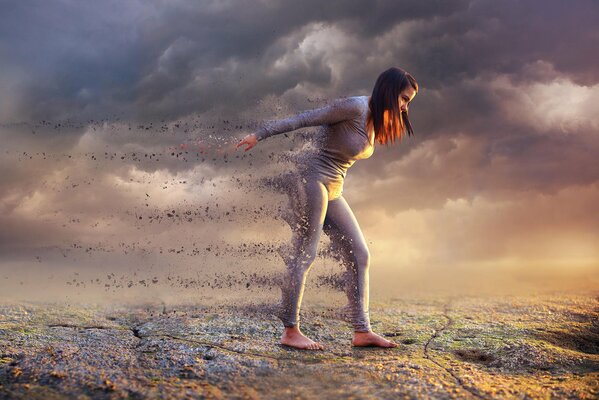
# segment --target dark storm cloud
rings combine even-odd
[[[172,118],[224,104],[246,108],[251,101],[269,93],[280,94],[301,82],[312,82],[324,88],[331,84],[330,67],[316,57],[308,64],[287,66],[276,74],[264,75],[277,59],[297,46],[297,41],[280,42],[280,38],[290,35],[315,22],[337,25],[358,42],[347,50],[401,65],[415,73],[425,86],[433,88],[486,73],[520,74],[526,66],[539,60],[545,60],[577,82],[592,83],[597,81],[595,51],[598,39],[591,28],[599,15],[595,2],[579,1],[574,6],[564,2],[418,1],[339,2],[262,2],[248,7],[240,2],[176,3],[119,2],[79,3],[56,1],[3,4],[0,52],[8,74],[2,85],[15,93],[11,115],[2,112],[3,119],[126,114],[130,116]],[[348,82],[339,91],[370,87],[377,73],[386,66],[373,61],[367,67],[358,67],[360,76],[347,71]],[[406,22],[413,25],[394,36],[384,36],[397,25]],[[377,39],[385,41],[375,47]]]
[[[522,75],[527,66],[540,60],[551,63],[558,72],[582,84],[593,84],[599,81],[598,65],[599,59],[594,50],[599,44],[599,39],[594,23],[599,17],[599,8],[594,1],[582,1],[574,3],[551,1],[508,1],[499,2],[489,1],[471,1],[466,10],[460,10],[446,17],[423,21],[407,35],[410,45],[399,51],[398,60],[405,60],[407,69],[413,70],[428,86],[437,88],[445,84],[482,75],[511,74],[516,78]]]
[[[0,53],[4,70],[9,71],[0,81],[4,87],[8,89],[12,99],[5,101],[17,103],[13,114],[2,113],[3,120],[11,121],[30,118],[62,118],[66,115],[76,116],[81,113],[94,114],[88,108],[114,111],[114,106],[108,103],[120,100],[121,88],[129,88],[134,84],[139,67],[136,45],[138,39],[135,30],[136,21],[140,16],[131,3],[111,2],[93,3],[32,1],[28,2],[3,2],[0,20]]]

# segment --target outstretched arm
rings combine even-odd
[[[258,141],[274,135],[295,130],[303,127],[335,124],[342,121],[354,118],[360,114],[362,105],[359,99],[355,98],[342,98],[334,101],[329,105],[319,108],[302,112],[294,116],[284,119],[267,121],[261,126],[255,134]]]

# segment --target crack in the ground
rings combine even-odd
[[[120,330],[119,327],[110,327],[99,325],[95,325],[83,326],[74,324],[62,323],[57,324],[49,324],[46,326],[50,328],[61,327],[74,329],[83,330],[93,329],[110,330],[114,329],[116,330]],[[137,338],[141,341],[143,338],[140,333],[138,327],[127,327],[132,332],[133,336]],[[134,347],[136,348],[140,346],[141,342]]]
[[[91,329],[112,330],[121,330],[120,327],[111,327],[99,325],[93,325],[85,326],[73,324],[63,323],[57,324],[49,324],[46,326],[50,328],[61,327],[83,330]],[[144,338],[140,335],[139,328],[135,327],[130,327],[132,328],[128,328],[136,338],[142,339]]]
[[[448,368],[433,358],[433,356],[429,353],[428,349],[433,340],[438,337],[440,333],[446,330],[453,322],[452,318],[449,315],[450,305],[451,301],[444,304],[443,311],[442,315],[446,320],[445,324],[439,329],[435,329],[433,334],[427,341],[424,346],[424,357],[432,362],[444,370],[453,377],[456,382],[465,390],[477,398],[483,399],[487,399],[489,398],[480,393],[477,389],[469,387],[464,381],[449,368]]]
[[[86,329],[104,329],[102,330],[119,329],[115,327],[110,327],[99,325],[95,325],[83,326],[72,324],[64,323],[61,323],[57,324],[50,324],[46,326],[50,328],[59,327],[63,327],[68,328],[85,330]]]
[[[141,340],[143,338],[140,333],[140,331],[138,327],[131,327],[133,328],[129,328],[135,337]]]

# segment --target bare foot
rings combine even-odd
[[[397,347],[398,344],[387,340],[371,331],[367,332],[354,332],[354,337],[352,341],[352,344],[357,347],[375,347],[390,348]]]
[[[315,342],[303,335],[297,326],[292,328],[286,328],[281,338],[280,343],[284,345],[300,349],[315,350],[323,350],[324,348],[320,343]]]

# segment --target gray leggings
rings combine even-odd
[[[356,332],[370,331],[369,308],[369,271],[370,255],[366,242],[355,216],[343,196],[328,201],[328,191],[323,182],[318,179],[310,178],[299,182],[298,188],[289,199],[292,212],[286,219],[292,227],[292,242],[291,251],[286,260],[286,271],[282,284],[282,302],[279,317],[287,328],[295,326],[299,323],[299,314],[307,275],[316,257],[319,240],[323,231],[328,235],[331,241],[332,250],[338,255],[347,269],[345,290],[348,298],[352,324]]]

